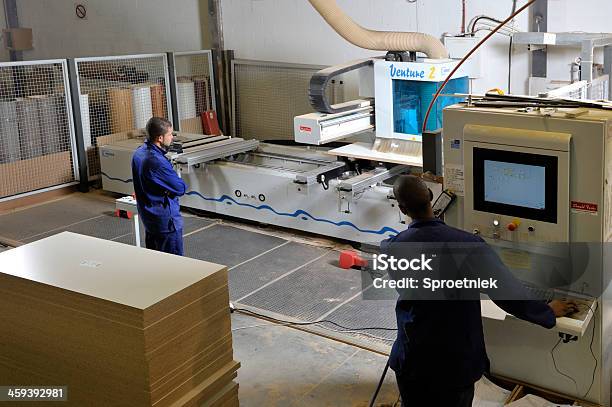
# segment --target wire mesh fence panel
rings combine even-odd
[[[594,79],[593,79],[590,85],[591,86],[591,90],[589,98],[593,100],[609,100],[609,87],[610,89],[609,80],[609,75],[603,75]]]
[[[74,153],[74,140],[66,61],[62,60],[0,63],[0,199],[15,197],[22,194],[76,182],[78,178],[76,160]]]
[[[84,141],[87,153],[89,178],[97,178],[101,173],[98,146],[142,135],[147,122],[153,116],[171,119],[171,110],[169,102],[168,66],[166,54],[149,54],[144,55],[85,58],[76,59],[80,106]]]
[[[198,134],[215,134],[215,128],[211,128],[210,121],[215,119],[216,115],[208,120],[202,117],[202,113],[216,111],[214,80],[211,50],[188,52],[178,52],[174,53],[176,84],[176,94],[181,131]]]
[[[233,113],[232,117],[234,130],[233,134],[239,137],[262,140],[293,140],[293,122],[295,116],[313,112],[309,99],[308,92],[310,80],[313,74],[325,66],[318,66],[244,60],[236,60],[232,62],[233,90]],[[333,103],[344,101],[344,83],[341,78],[336,78],[326,90],[327,97]]]

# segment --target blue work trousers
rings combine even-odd
[[[183,244],[182,229],[173,232],[153,234],[146,231],[145,242],[146,248],[171,254],[182,256],[184,255]]]
[[[474,384],[469,386],[457,389],[444,389],[444,383],[439,383],[434,380],[423,382],[418,382],[407,380],[400,374],[396,374],[397,382],[402,400],[402,407],[416,407],[429,406],[452,407],[471,407],[474,396]]]

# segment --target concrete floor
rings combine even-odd
[[[186,216],[185,221],[185,250],[188,257],[224,263],[230,270],[230,298],[252,306],[268,315],[302,320],[331,319],[348,326],[394,326],[392,305],[376,301],[361,302],[358,294],[362,288],[359,277],[339,269],[334,263],[338,256],[333,250],[292,241],[292,234],[280,237],[272,235],[269,230],[256,232],[222,224],[217,220]],[[235,360],[242,362],[238,377],[241,406],[311,406],[367,406],[386,363],[385,356],[343,342],[236,313],[232,317]],[[113,216],[114,202],[110,197],[92,193],[71,195],[63,199],[0,215],[0,236],[26,244],[65,230],[134,245],[133,222]],[[398,397],[393,372],[389,371],[376,406],[394,406]],[[371,342],[360,335],[340,334],[343,340],[388,350],[388,340]],[[373,334],[386,335],[391,333],[369,331]],[[332,332],[319,326],[326,336]]]
[[[234,313],[232,317],[232,324],[235,359],[243,363],[238,373],[240,405],[244,407],[265,406],[275,407],[288,406],[310,407],[319,406],[367,406],[384,368],[387,357],[339,342],[288,327],[273,324],[252,317]],[[376,406],[392,406],[397,402],[398,394],[392,370],[387,372],[387,376],[377,400]]]
[[[381,352],[388,352],[395,337],[395,299],[372,298],[359,271],[338,268],[338,250],[345,247],[337,242],[306,234],[298,235],[293,231],[213,218],[203,218],[184,212],[184,234],[185,256],[227,265],[229,270],[230,299],[238,305],[268,315],[299,321],[329,320],[338,325],[328,323],[312,326],[313,330],[326,329],[325,335]],[[72,232],[133,245],[135,241],[132,221],[114,216],[114,197],[100,191],[84,194],[71,194],[62,198],[12,212],[0,214],[0,240],[29,243],[63,231]],[[376,329],[337,332],[339,326],[352,328],[383,327]]]

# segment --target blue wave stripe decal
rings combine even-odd
[[[383,235],[387,233],[399,234],[398,231],[390,227],[385,227],[379,230],[372,230],[362,229],[350,222],[346,221],[336,222],[326,219],[316,217],[303,210],[300,209],[292,213],[287,213],[279,212],[267,205],[260,205],[258,206],[246,203],[242,203],[237,201],[231,197],[223,194],[220,198],[208,198],[199,193],[194,191],[190,191],[185,195],[195,195],[206,201],[212,201],[222,203],[226,201],[230,201],[239,206],[248,207],[257,210],[268,210],[277,215],[296,218],[302,216],[309,218],[315,221],[331,224],[339,227],[344,226],[349,226],[362,233],[367,233],[372,234]]]
[[[326,219],[316,217],[303,210],[300,209],[292,213],[285,213],[276,211],[276,210],[268,205],[260,205],[258,206],[246,203],[239,202],[227,195],[223,195],[219,198],[208,198],[195,191],[186,192],[186,195],[195,195],[206,201],[210,201],[222,203],[226,201],[230,201],[238,206],[247,207],[257,210],[268,210],[279,216],[298,218],[300,216],[308,218],[314,221],[334,225],[339,227],[346,226],[351,227],[360,232],[370,234],[383,235],[390,233],[397,235],[400,232],[390,227],[384,227],[379,230],[374,230],[362,229],[350,222],[346,221],[336,222]],[[111,177],[102,171],[102,175],[111,180],[120,181],[124,183],[133,183],[132,179],[125,180],[118,178]]]
[[[115,178],[110,176],[107,174],[103,172],[101,172],[102,175],[111,180],[118,181],[120,181],[124,183],[132,183],[133,181],[132,179],[124,180],[119,178]]]

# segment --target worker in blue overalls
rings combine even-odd
[[[400,297],[396,305],[398,334],[390,355],[389,366],[394,370],[404,406],[442,406],[446,407],[471,406],[474,394],[474,383],[489,371],[489,361],[486,355],[479,300],[407,300]],[[406,230],[384,242],[381,248],[391,245],[418,242],[421,246],[427,242],[452,242],[481,244],[493,253],[480,237],[446,225],[443,221],[434,217],[431,204],[432,194],[421,178],[409,175],[399,177],[394,186],[394,194],[402,213],[413,219]],[[509,313],[524,320],[549,328],[556,326],[556,318],[576,311],[576,304],[570,301],[555,300],[549,303],[535,300],[494,300],[496,304]]]
[[[186,185],[174,170],[170,162],[165,156],[173,140],[173,126],[168,120],[153,116],[146,125],[147,139],[135,152],[132,159],[132,169],[134,188],[139,214],[146,230],[145,243],[147,248],[172,254],[183,255],[183,222],[180,212],[179,197],[186,193]]]

